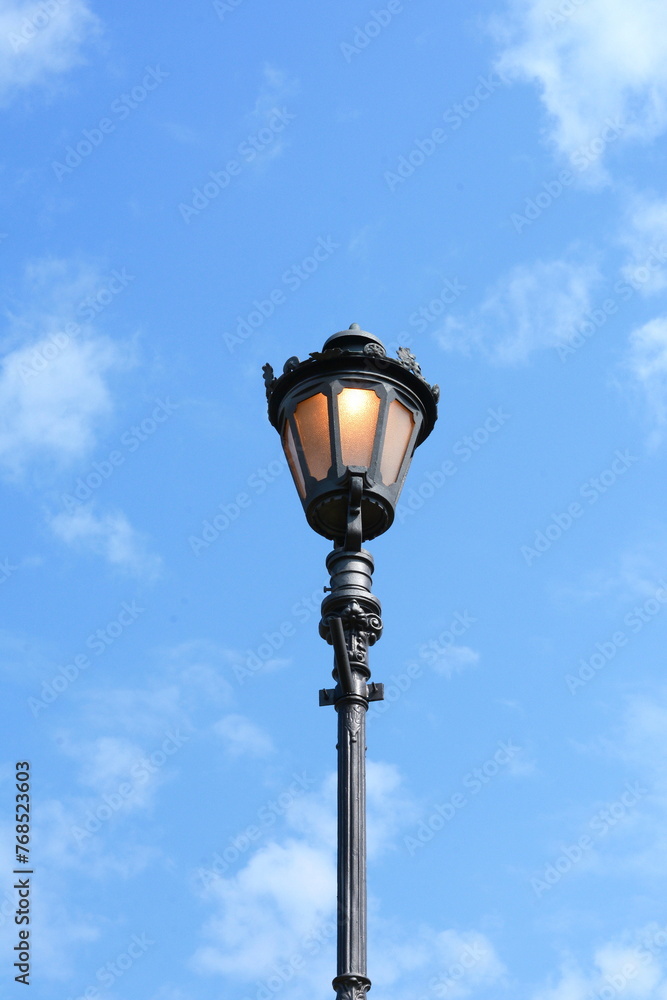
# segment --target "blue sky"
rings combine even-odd
[[[328,544],[308,528],[266,410],[261,368],[318,349],[329,335],[356,322],[394,349],[408,345],[442,393],[437,427],[415,456],[393,528],[371,544],[386,630],[370,661],[388,696],[368,719],[370,972],[374,995],[385,1000],[666,1000],[667,687],[664,672],[667,589],[664,457],[667,431],[667,14],[662,0],[527,0],[437,4],[435,0],[276,5],[260,0],[130,7],[87,0],[0,4],[2,339],[0,465],[5,516],[0,561],[3,744],[0,871],[0,942],[5,996],[14,992],[14,763],[29,760],[33,775],[33,1000],[272,1000],[327,996],[335,969],[335,717],[316,700],[331,676],[332,654],[317,634]]]

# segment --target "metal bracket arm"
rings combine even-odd
[[[350,663],[344,632],[343,623],[341,618],[332,616],[330,620],[331,633],[339,678],[339,683],[344,694],[353,694],[355,685],[352,670]]]
[[[361,549],[362,543],[362,521],[361,504],[363,493],[364,481],[363,476],[352,475],[350,479],[350,490],[348,504],[347,527],[343,548],[348,551],[357,551]]]

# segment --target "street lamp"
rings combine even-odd
[[[381,604],[371,592],[374,561],[361,542],[378,536],[390,527],[415,448],[430,434],[437,418],[438,387],[427,384],[415,357],[407,348],[398,348],[397,358],[388,357],[382,341],[353,324],[349,329],[333,335],[304,361],[291,356],[277,379],[270,364],[264,366],[269,418],[279,434],[310,527],[335,543],[326,561],[331,580],[323,602],[319,633],[334,649],[334,688],[320,690],[320,705],[334,705],[338,716],[338,923],[337,974],[332,983],[338,1000],[365,1000],[371,983],[367,975],[366,894],[365,718],[369,702],[383,699],[383,685],[370,682],[367,651],[382,634]]]

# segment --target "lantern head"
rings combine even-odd
[[[407,348],[399,348],[396,359],[388,357],[382,341],[355,325],[328,338],[320,352],[313,352],[304,362],[295,357],[288,359],[278,379],[269,364],[264,366],[269,418],[280,434],[287,460],[309,524],[314,530],[341,545],[346,535],[351,491],[356,482],[360,509],[362,540],[371,539],[388,530],[394,519],[396,506],[415,448],[430,434],[437,418],[438,385],[430,386],[422,376],[414,355]]]

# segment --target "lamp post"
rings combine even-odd
[[[385,532],[393,523],[397,503],[415,448],[430,434],[437,418],[438,387],[427,384],[414,355],[406,348],[398,348],[397,358],[388,357],[382,341],[355,325],[332,336],[304,362],[291,356],[277,379],[270,365],[264,366],[269,418],[279,434],[309,525],[335,544],[326,561],[331,583],[323,602],[319,633],[334,648],[334,688],[320,690],[320,706],[334,705],[338,718],[338,913],[337,974],[332,983],[338,1000],[365,1000],[372,981],[367,977],[366,888],[365,721],[369,701],[383,699],[383,685],[369,682],[368,649],[382,636],[381,604],[371,591],[374,559],[361,543]]]

